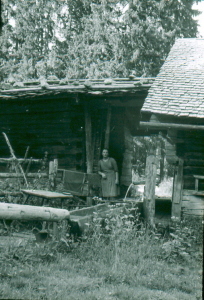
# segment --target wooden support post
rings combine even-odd
[[[175,167],[174,176],[173,186],[172,203],[172,216],[175,220],[179,221],[181,217],[182,195],[183,197],[183,159],[180,159],[180,157],[178,163]]]
[[[161,152],[160,165],[160,181],[161,183],[164,179],[165,175],[165,169],[164,171],[165,164],[164,166],[165,154],[164,149],[161,148]]]
[[[146,162],[146,178],[144,194],[144,200],[143,204],[146,221],[152,228],[154,228],[155,204],[155,190],[156,180],[157,166],[157,162],[155,152],[156,151],[152,150],[147,157]]]
[[[107,112],[107,119],[106,126],[105,137],[104,148],[107,148],[108,150],[109,146],[110,134],[110,130],[111,114],[111,106],[109,106]]]
[[[54,173],[54,177],[56,177],[58,169],[58,159],[54,159],[53,163]]]
[[[49,179],[50,189],[54,189],[55,185],[55,179],[57,174],[58,166],[58,159],[54,159],[54,160],[49,162]]]
[[[87,174],[89,174],[93,172],[93,156],[94,154],[92,150],[93,147],[92,142],[92,132],[91,115],[90,108],[88,107],[88,103],[85,103],[85,125],[86,143],[86,156],[87,170]],[[88,206],[92,205],[92,197],[87,197],[87,204]]]
[[[93,148],[92,141],[92,131],[91,116],[90,107],[89,109],[87,102],[85,105],[85,125],[86,143],[86,154],[87,168],[87,172],[88,174],[93,172],[93,163],[92,146]]]

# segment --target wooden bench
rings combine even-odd
[[[24,203],[22,204],[25,204],[28,200],[30,196],[34,196],[40,198],[42,198],[42,204],[40,205],[44,205],[45,200],[60,199],[61,201],[61,207],[63,207],[63,202],[66,198],[67,199],[73,198],[73,195],[71,193],[67,193],[65,194],[56,192],[40,190],[24,190],[24,189],[20,191],[22,191],[24,195]]]

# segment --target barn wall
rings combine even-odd
[[[167,132],[172,142],[166,145],[167,153],[167,157],[170,163],[175,164],[178,159],[178,157],[184,160],[183,175],[183,188],[182,207],[182,211],[184,215],[192,215],[203,216],[204,210],[204,193],[202,196],[196,195],[195,186],[195,180],[194,175],[200,175],[204,176],[204,131],[192,130],[193,131],[187,130],[183,131],[179,130],[173,130]],[[204,180],[199,180],[199,189],[203,194],[204,186]]]
[[[185,215],[192,215],[203,216],[204,214],[204,197],[195,196],[193,193],[195,193],[191,190],[184,190],[183,193],[182,210]]]
[[[0,121],[0,127],[1,131],[6,133],[13,147],[17,157],[24,157],[27,147],[30,146],[28,157],[39,158],[43,158],[45,152],[48,152],[48,160],[58,158],[59,162],[59,168],[82,171],[86,171],[85,127],[84,112],[84,103],[87,102],[91,111],[94,164],[94,170],[96,173],[99,158],[101,154],[101,150],[104,146],[104,140],[106,125],[107,113],[107,109],[111,104],[112,110],[110,133],[110,155],[114,157],[118,163],[120,176],[126,176],[127,180],[126,185],[131,181],[131,155],[128,154],[123,158],[124,151],[128,152],[128,147],[124,147],[125,139],[130,139],[124,133],[124,126],[127,126],[133,136],[139,123],[139,114],[147,92],[145,92],[117,94],[117,93],[93,95],[89,95],[85,93],[79,94],[75,93],[71,94],[64,93],[60,93],[58,99],[56,95],[52,94],[44,96],[37,96],[29,98],[21,98],[10,100],[1,100]],[[0,157],[9,157],[10,153],[4,138],[0,133]]]
[[[46,150],[49,156],[49,159],[58,158],[60,167],[72,169],[83,170],[84,166],[84,145],[84,126],[83,107],[80,105],[76,105],[72,99],[59,99],[55,100],[45,99],[40,100],[8,101],[3,103],[0,113],[0,124],[1,132],[5,132],[8,136],[18,158],[19,157],[24,157],[27,146],[30,146],[28,157],[43,158]],[[0,137],[0,157],[10,157],[10,152],[2,134]]]
[[[193,130],[195,131],[178,131],[178,137],[179,143],[177,143],[177,155],[184,158],[184,189],[194,189],[195,187],[195,180],[193,176],[194,175],[200,175],[204,176],[204,132],[202,131],[197,131]],[[200,184],[199,188],[203,190],[204,190],[204,180],[199,182],[201,183]]]

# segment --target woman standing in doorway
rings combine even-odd
[[[108,149],[103,149],[102,154],[102,158],[99,162],[99,170],[98,172],[101,177],[102,195],[105,198],[110,198],[118,196],[118,192],[119,188],[118,183],[119,185],[118,173],[118,169],[117,164],[114,158],[109,157],[109,153]]]

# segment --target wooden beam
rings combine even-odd
[[[204,130],[204,125],[200,125],[184,124],[170,123],[166,123],[148,122],[142,122],[141,120],[140,125],[140,127],[150,129],[156,129],[160,130],[165,129],[171,129],[188,130]]]
[[[88,103],[85,103],[84,110],[85,108],[85,126],[86,144],[86,160],[87,168],[86,172],[89,174],[93,172],[93,159],[94,155],[93,151],[92,134],[92,130],[91,115],[90,106],[89,108]],[[92,197],[87,197],[87,204],[88,206],[92,205]]]
[[[90,108],[86,102],[85,107],[85,126],[86,144],[86,156],[87,168],[87,172],[88,174],[93,172],[93,155],[92,146],[93,148],[92,141],[92,132],[91,115]]]
[[[0,178],[23,178],[23,174],[19,173],[18,174],[16,173],[0,173]],[[40,173],[30,173],[26,174],[26,177],[48,177],[48,174],[44,172],[42,173],[38,172]]]
[[[146,177],[144,193],[144,199],[143,204],[145,217],[148,224],[153,228],[154,228],[155,207],[155,187],[156,183],[157,167],[157,162],[155,152],[153,149],[147,157],[146,162]]]
[[[172,216],[175,220],[179,221],[181,217],[181,211],[183,192],[183,163],[184,163],[183,159],[179,158],[178,163],[175,167],[174,176],[173,186],[172,203]]]
[[[105,137],[104,148],[107,148],[108,150],[109,146],[110,134],[110,130],[111,114],[111,106],[109,106],[107,112],[107,119],[106,126]]]
[[[16,158],[0,158],[0,163],[7,163],[15,161],[17,159],[20,164],[23,163],[29,163],[30,161],[30,159]],[[41,163],[42,161],[42,159],[32,159],[32,163]]]
[[[49,221],[53,222],[65,220],[70,218],[70,214],[68,210],[62,209],[58,209],[49,207],[45,207],[26,205],[15,204],[5,203],[0,203],[0,219],[9,220],[34,220]]]

